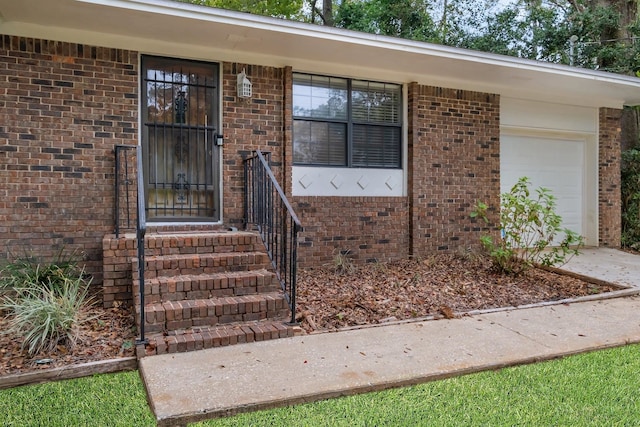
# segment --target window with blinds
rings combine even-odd
[[[293,92],[293,116],[294,164],[307,165],[378,168],[401,168],[401,163],[402,107],[401,86],[396,84],[294,73]]]

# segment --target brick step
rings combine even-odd
[[[212,326],[220,324],[271,319],[286,319],[289,314],[289,308],[283,294],[279,292],[272,292],[263,294],[176,301],[158,302],[145,305],[145,329],[148,333],[186,329],[203,326]]]
[[[145,304],[170,301],[204,299],[216,297],[248,295],[253,294],[276,292],[280,290],[280,285],[275,274],[264,269],[245,271],[232,271],[212,274],[184,275],[170,277],[162,276],[153,278],[145,281]],[[139,294],[135,292],[134,299],[135,303],[139,305]],[[134,289],[138,289],[138,280],[134,279]]]
[[[145,254],[146,258],[165,255],[221,253],[228,251],[251,253],[265,251],[259,235],[251,231],[233,231],[225,230],[223,226],[211,225],[178,225],[163,226],[150,225],[147,231],[145,239]],[[132,259],[137,256],[137,242],[135,233],[123,233],[118,239],[113,235],[106,235],[102,241],[103,257],[103,305],[107,308],[113,306],[115,301],[132,302],[132,278],[137,278],[137,262],[132,266]],[[171,275],[186,274],[200,274],[204,271],[192,271],[188,272],[172,272]],[[148,273],[146,279],[154,277]],[[236,267],[231,270],[243,270]],[[137,293],[137,288],[133,293]],[[256,268],[265,268],[261,266]]]
[[[221,273],[231,271],[245,271],[265,269],[270,267],[270,261],[267,254],[263,252],[240,252],[236,253],[214,253],[192,254],[183,254],[152,256],[145,256],[145,280],[161,276],[171,277],[185,275]],[[132,264],[132,272],[138,272],[138,259],[133,257]]]
[[[243,252],[251,252],[263,250],[263,246],[259,237],[256,233],[241,231],[212,231],[208,232],[159,232],[148,234],[145,239],[145,252],[147,256],[206,253]]]
[[[210,348],[274,339],[292,337],[301,331],[299,327],[287,325],[281,321],[265,320],[267,321],[257,321],[208,327],[199,327],[163,334],[151,334],[147,336],[149,343],[145,350],[147,355],[172,353],[192,351]]]

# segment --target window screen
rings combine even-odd
[[[382,168],[401,168],[401,85],[295,73],[293,86],[294,146],[294,164],[307,165]]]

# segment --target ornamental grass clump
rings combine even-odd
[[[66,279],[71,278],[77,278],[82,276],[83,272],[79,270],[76,261],[77,255],[75,251],[65,255],[64,249],[60,249],[53,258],[52,262],[43,262],[31,254],[26,253],[22,256],[18,257],[14,257],[14,260],[6,265],[0,271],[0,295],[5,294],[20,293],[26,290],[40,289],[46,287],[50,289],[60,288]]]
[[[555,211],[555,198],[547,188],[539,187],[533,196],[529,190],[530,182],[527,177],[521,177],[509,192],[501,194],[500,223],[501,236],[498,240],[487,234],[481,237],[481,243],[491,258],[496,269],[505,274],[519,274],[536,264],[544,266],[556,266],[565,264],[572,256],[579,254],[579,249],[583,244],[583,237],[568,229],[561,227],[562,219]],[[489,206],[479,201],[470,216],[480,218],[489,223],[488,214]]]
[[[23,338],[22,348],[27,350],[31,356],[42,351],[50,351],[61,344],[70,348],[75,345],[79,337],[79,325],[92,319],[88,309],[94,300],[89,296],[90,280],[85,279],[84,271],[77,268],[75,262],[69,260],[62,263],[40,264],[29,258],[19,260],[6,266],[1,272],[1,280],[0,311],[6,319],[6,329],[1,333]]]

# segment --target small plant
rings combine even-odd
[[[67,278],[78,278],[82,275],[77,266],[75,251],[65,255],[63,248],[61,248],[50,263],[46,263],[42,262],[32,255],[26,254],[20,257],[14,257],[13,261],[9,263],[0,270],[0,294],[9,293],[21,293],[26,290],[30,290],[46,288],[51,289],[59,289]]]
[[[355,270],[355,266],[352,260],[349,256],[351,250],[343,250],[339,251],[334,254],[333,263],[333,267],[336,272],[343,273],[351,273]]]
[[[489,253],[496,268],[503,273],[512,274],[519,274],[536,263],[545,266],[551,266],[565,263],[574,255],[578,255],[583,242],[583,237],[566,228],[561,228],[562,219],[555,211],[555,198],[548,189],[541,187],[536,190],[536,196],[532,197],[529,189],[530,183],[528,177],[521,177],[509,192],[501,194],[500,224],[501,232],[501,238],[496,241],[489,235],[481,236],[481,242],[483,246]],[[470,216],[480,218],[488,223],[488,205],[479,201]],[[554,246],[555,240],[560,234],[564,234],[563,240]]]
[[[8,327],[3,333],[23,337],[22,349],[26,348],[31,355],[36,354],[43,350],[51,350],[61,343],[71,347],[75,344],[78,337],[77,330],[78,325],[93,318],[86,314],[85,308],[92,302],[88,295],[88,284],[80,277],[75,278],[64,278],[55,287],[45,286],[40,289],[34,287],[26,288],[12,296],[5,296],[0,305],[0,309],[6,310],[9,314]]]
[[[92,319],[86,313],[85,309],[92,302],[88,295],[88,291],[91,280],[85,280],[84,271],[77,268],[75,252],[65,256],[62,248],[50,263],[39,262],[34,256],[22,256],[7,264],[0,272],[0,312],[7,317],[7,328],[3,333],[23,337],[23,349],[27,349],[30,354],[35,354],[43,350],[50,350],[60,343],[73,346],[77,339],[77,326],[83,322]]]

